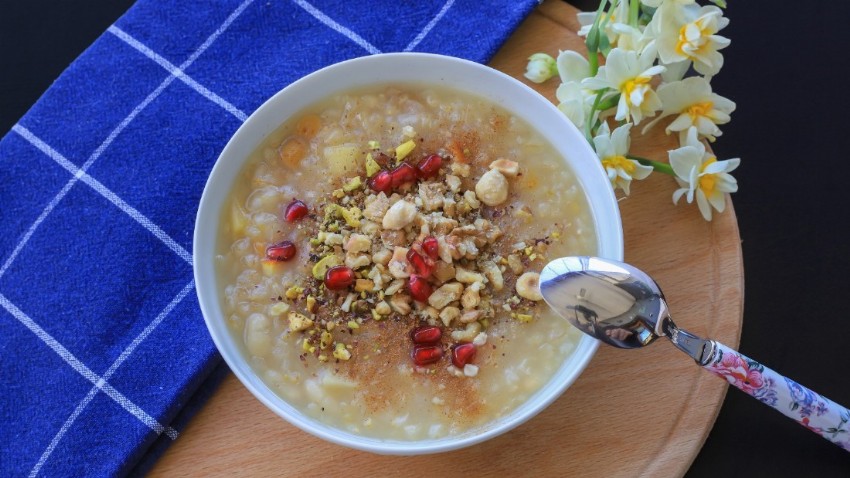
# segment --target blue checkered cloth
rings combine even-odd
[[[207,332],[193,291],[191,243],[196,209],[205,181],[222,147],[247,116],[267,98],[296,79],[326,65],[367,54],[398,51],[433,52],[486,62],[536,4],[537,0],[461,0],[406,2],[395,0],[329,0],[178,2],[141,0],[77,59],[0,143],[0,444],[0,476],[102,476],[143,472],[179,434],[183,425],[226,372]]]

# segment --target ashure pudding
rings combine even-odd
[[[288,403],[324,423],[359,435],[398,440],[418,440],[459,434],[508,414],[546,384],[577,345],[581,333],[549,311],[538,294],[538,272],[550,258],[596,253],[594,224],[578,181],[552,147],[524,122],[479,97],[438,87],[405,84],[346,92],[314,105],[273,132],[249,159],[228,200],[217,245],[216,266],[228,325],[259,377]]]

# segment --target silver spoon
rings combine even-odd
[[[540,275],[540,290],[545,301],[559,314],[585,333],[615,347],[631,349],[647,346],[659,337],[665,337],[707,370],[726,379],[729,383],[850,452],[850,410],[808,389],[730,348],[713,340],[702,338],[676,326],[671,318],[665,298],[657,283],[643,271],[624,263],[596,257],[581,256],[561,258],[548,263]]]

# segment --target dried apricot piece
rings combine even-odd
[[[301,161],[306,156],[307,150],[307,143],[301,138],[297,136],[291,136],[283,142],[279,149],[279,156],[285,165],[291,168],[297,167]]]
[[[296,132],[302,136],[309,139],[316,135],[316,134],[322,126],[320,117],[315,114],[308,114],[301,118],[296,125]]]

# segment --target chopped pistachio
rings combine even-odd
[[[327,331],[323,331],[320,338],[320,343],[319,345],[321,349],[325,349],[329,346],[330,346],[333,341],[333,337],[331,333]]]
[[[351,358],[351,353],[346,347],[343,343],[337,343],[333,352],[333,355],[336,359],[346,361]]]
[[[323,280],[328,269],[335,266],[342,264],[342,259],[335,254],[329,254],[318,261],[312,268],[312,274],[315,279],[319,280]],[[287,297],[289,297],[289,291],[287,291]]]
[[[369,152],[366,157],[366,176],[371,177],[381,170],[381,166],[374,159]],[[372,149],[377,149],[376,147]]]
[[[318,356],[318,360],[321,362],[327,362],[328,360],[328,359],[327,355],[323,354],[321,354]]]
[[[296,299],[300,296],[303,291],[303,287],[295,286],[291,286],[286,290],[285,295],[286,298],[292,300]]]
[[[416,146],[416,144],[413,140],[409,140],[399,145],[396,149],[396,158],[398,162],[401,162],[409,153],[413,151]]]
[[[355,206],[351,206],[353,207],[346,209],[342,209],[341,212],[348,226],[353,227],[360,227],[360,222],[359,220],[362,216],[362,210]]]
[[[527,323],[531,321],[533,318],[533,316],[529,314],[511,313],[511,317],[523,323]]]
[[[315,312],[315,308],[316,304],[317,303],[316,298],[311,295],[308,295],[306,302],[307,310],[312,313]]]
[[[360,227],[360,222],[359,220],[362,216],[362,211],[355,206],[348,209],[337,205],[336,206],[335,210],[345,221],[348,226],[353,227]]]
[[[356,176],[356,177],[349,179],[343,187],[343,191],[348,192],[354,191],[362,186],[362,182],[360,176]]]
[[[305,330],[313,325],[313,321],[302,314],[292,312],[288,314],[289,324],[289,330],[294,332],[301,331]]]
[[[558,231],[554,231],[549,235],[554,239],[560,239],[561,235]]]
[[[358,329],[361,327],[360,326],[357,321],[353,320],[349,320],[347,323],[348,328],[353,329]]]

